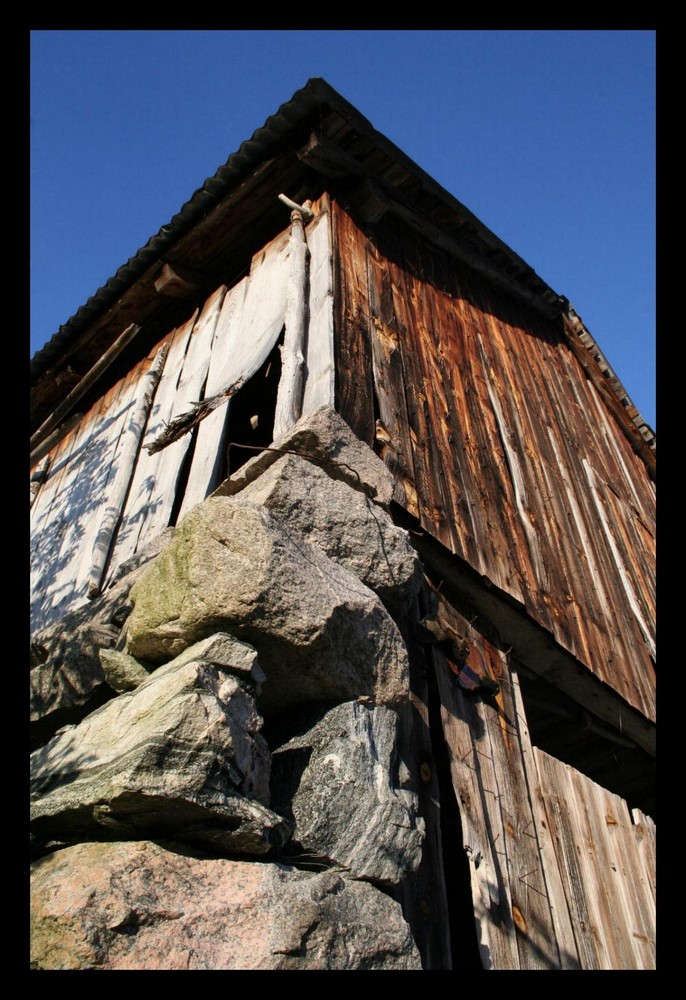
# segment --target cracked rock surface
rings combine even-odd
[[[398,903],[368,883],[344,880],[333,870],[318,874],[297,871],[285,865],[197,857],[193,852],[144,841],[133,843],[84,843],[44,857],[32,865],[31,942],[31,968],[35,970],[288,970],[421,969],[420,958]]]

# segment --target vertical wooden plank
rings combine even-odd
[[[173,503],[175,484],[180,465],[180,459],[187,446],[183,440],[176,442],[167,448],[152,455],[147,454],[144,447],[151,443],[181,408],[176,406],[178,383],[182,373],[195,315],[168,337],[169,352],[146,428],[143,443],[113,554],[113,560],[105,582],[108,586],[117,566],[134,554],[145,541],[152,538],[167,526]]]
[[[610,888],[614,916],[626,955],[624,968],[654,969],[656,964],[655,947],[655,915],[651,888],[644,876],[643,868],[637,848],[636,832],[626,802],[603,787],[584,779],[586,803],[592,802],[594,830],[597,839],[602,870],[599,875]]]
[[[502,836],[497,848],[506,854],[511,906],[521,969],[556,969],[562,967],[537,833],[536,822],[530,797],[525,765],[521,715],[518,711],[513,693],[513,680],[508,663],[502,660],[494,646],[486,640],[479,639],[474,647],[489,665],[488,674],[500,678],[500,689],[490,706],[484,705],[484,715],[487,719],[498,807],[500,811]]]
[[[626,917],[621,896],[621,885],[614,880],[605,849],[606,826],[602,806],[598,799],[599,787],[573,768],[566,768],[566,775],[571,792],[568,807],[573,803],[572,816],[577,825],[582,852],[588,866],[584,889],[599,935],[604,955],[604,967],[610,969],[628,969],[636,967],[633,944],[626,933]]]
[[[136,402],[122,437],[117,460],[117,472],[109,487],[104,509],[100,514],[99,523],[93,544],[92,562],[88,585],[88,597],[92,599],[99,594],[108,556],[112,547],[115,531],[120,520],[130,486],[142,437],[154,396],[164,365],[168,349],[164,344],[156,353],[147,371],[141,373],[136,385]]]
[[[218,484],[223,469],[227,425],[231,408],[231,399],[227,403],[213,411],[198,426],[191,473],[180,513],[181,518],[196,504],[205,499]],[[213,396],[226,387],[222,380],[230,361],[232,346],[240,334],[240,318],[249,281],[247,277],[225,293],[214,330],[205,393],[206,398]]]
[[[594,922],[593,912],[586,897],[586,888],[590,874],[588,866],[584,864],[585,854],[579,841],[578,833],[571,819],[569,806],[573,804],[572,791],[566,780],[564,765],[536,748],[534,755],[548,826],[554,841],[559,870],[561,875],[582,968],[587,969],[607,968],[598,929]]]
[[[247,381],[262,365],[275,345],[284,326],[289,272],[289,233],[287,229],[254,256],[238,323],[232,313],[222,310],[217,327],[217,343],[225,345],[226,368],[217,371],[218,391],[232,384],[241,376]],[[224,323],[229,323],[230,330],[224,330]]]
[[[536,838],[546,892],[551,914],[553,930],[559,955],[560,968],[567,970],[582,968],[574,934],[570,913],[553,842],[548,824],[535,761],[535,749],[531,743],[517,672],[510,663],[509,683],[520,734],[520,742],[524,764],[524,773],[529,791],[533,823],[531,830],[523,831],[524,835],[534,834]]]
[[[332,208],[335,270],[334,274],[336,363],[335,386],[336,410],[346,421],[359,438],[373,448],[375,439],[374,394],[370,334],[365,309],[368,298],[366,250],[361,236],[345,211],[334,201]]]
[[[94,527],[98,518],[98,512],[106,497],[107,485],[116,466],[119,441],[133,404],[137,373],[135,368],[90,414],[82,423],[70,458],[59,507],[60,514],[66,521],[50,579],[50,620],[57,620],[68,611],[85,602],[87,598],[87,579],[91,553],[85,554],[92,548]]]
[[[632,809],[632,817],[635,827],[635,841],[637,854],[645,885],[652,898],[654,907],[656,896],[656,824],[652,818],[644,814],[638,809]]]
[[[335,396],[335,386],[333,276],[332,236],[329,214],[330,210],[328,198],[322,198],[319,204],[319,215],[307,228],[307,239],[310,252],[309,281],[309,318],[307,344],[307,374],[303,399],[302,414],[307,414],[325,405],[334,406]]]
[[[420,306],[423,289],[420,282],[405,268],[406,281],[403,294],[393,295],[401,340],[400,345],[407,411],[413,450],[415,485],[420,498],[419,515],[424,527],[432,532],[444,544],[453,550],[456,546],[453,528],[452,506],[439,472],[443,466],[436,448],[432,416],[427,400],[426,376],[422,366],[422,358],[430,348],[427,344],[427,334],[422,324]]]
[[[66,501],[71,480],[69,474],[69,458],[76,448],[83,428],[77,427],[57,444],[51,453],[52,463],[49,475],[31,511],[30,583],[31,601],[31,633],[43,628],[50,622],[51,585],[62,536],[67,527]]]
[[[441,717],[446,744],[448,748],[452,781],[462,821],[464,845],[446,845],[447,851],[463,849],[468,856],[478,943],[483,965],[486,969],[519,969],[519,961],[507,874],[507,859],[500,851],[503,835],[501,817],[497,804],[492,759],[481,703],[463,693],[452,680],[452,675],[443,654],[436,648],[434,658],[441,704]]]
[[[277,393],[273,432],[274,440],[284,438],[301,416],[305,377],[306,321],[308,290],[308,266],[309,250],[305,234],[302,212],[293,209],[291,216],[291,226],[288,251],[289,265],[284,323],[285,328],[283,345],[281,349],[282,365],[280,382]]]
[[[410,659],[410,696],[400,714],[399,739],[399,756],[412,777],[419,798],[419,811],[425,822],[425,832],[421,863],[417,871],[408,874],[401,884],[400,891],[404,915],[410,924],[426,970],[446,970],[452,968],[450,933],[443,855],[438,781],[432,746],[427,667],[420,645],[408,634],[403,633]]]
[[[383,436],[377,435],[377,450],[394,477],[394,499],[418,518],[420,513],[417,501],[413,452],[415,447],[411,434],[406,393],[406,375],[402,358],[397,317],[395,311],[393,293],[385,261],[376,256],[370,244],[367,253],[367,280],[368,296],[367,305],[371,338],[374,385]]]

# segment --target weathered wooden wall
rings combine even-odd
[[[225,433],[231,402],[213,411],[194,431],[151,455],[145,450],[173,418],[191,409],[191,404],[220,391],[240,378],[247,381],[267,359],[284,327],[289,269],[289,230],[284,231],[254,257],[250,273],[230,289],[220,285],[183,325],[171,331],[152,352],[106,393],[49,454],[48,476],[34,495],[31,510],[31,558],[32,632],[47,626],[87,600],[96,547],[109,546],[102,584],[106,587],[119,566],[170,523],[174,510],[181,516],[218,486],[226,444]],[[310,262],[308,311],[307,378],[304,393],[304,413],[333,400],[333,333],[331,253],[327,201],[323,200],[316,218],[307,228]],[[164,344],[168,352],[144,426],[139,426],[142,410],[139,401],[150,381],[146,376]],[[110,497],[124,485],[121,509],[113,513]],[[116,530],[111,542],[103,542],[103,525],[114,520]]]
[[[462,843],[443,842],[443,851],[465,852],[469,862],[477,939],[484,968],[501,969],[650,969],[655,967],[655,824],[636,809],[632,818],[626,802],[567,765],[532,746],[517,675],[505,654],[452,612],[453,627],[468,640],[470,663],[499,682],[500,690],[493,696],[462,690],[444,653],[436,647],[431,654],[439,691],[442,728],[449,756],[451,781],[461,815]]]
[[[549,321],[492,286],[461,263],[430,249],[397,222],[382,220],[371,239],[337,203],[334,207],[335,273],[338,279],[336,310],[337,407],[359,436],[378,449],[397,479],[396,498],[431,534],[518,603],[566,649],[648,718],[655,719],[654,626],[654,484],[566,341],[560,321]]]

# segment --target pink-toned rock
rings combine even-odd
[[[420,958],[398,904],[368,883],[343,879],[334,871],[319,873],[302,872],[283,865],[203,858],[185,849],[170,850],[148,841],[130,843],[89,843],[71,847],[42,858],[32,866],[31,935],[31,968],[38,970],[98,969],[105,970],[420,969]]]

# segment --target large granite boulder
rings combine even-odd
[[[296,453],[310,461],[319,462],[329,476],[340,480],[357,490],[361,490],[377,504],[388,506],[394,496],[394,477],[384,463],[367,444],[358,438],[345,421],[332,407],[325,405],[303,417],[269,449],[262,452],[247,462],[215,491],[214,496],[227,496],[236,494],[258,478],[286,452]]]
[[[264,853],[283,844],[290,832],[286,823],[269,809],[270,752],[260,731],[262,723],[254,702],[235,676],[202,661],[178,662],[162,667],[132,693],[120,695],[74,727],[67,727],[31,756],[31,828],[38,845],[53,841],[71,843],[88,839],[122,839],[149,836],[167,836],[224,853]]]
[[[256,480],[244,488],[240,495],[242,499],[264,506],[280,517],[288,530],[317,545],[335,562],[349,570],[378,595],[391,614],[397,617],[406,612],[415,600],[421,579],[421,566],[405,532],[394,524],[383,508],[361,489],[354,489],[347,482],[331,477],[331,465],[321,465],[290,453],[282,457]]]
[[[172,541],[145,570],[130,592],[134,607],[126,625],[128,652],[136,658],[160,663],[182,652],[189,644],[223,629],[256,647],[266,678],[259,704],[264,712],[282,712],[302,702],[317,701],[333,704],[365,694],[386,705],[400,704],[407,696],[409,671],[406,650],[398,629],[376,595],[347,570],[330,560],[321,550],[287,529],[280,519],[262,507],[237,498],[213,497],[194,508],[178,525]]]
[[[409,773],[397,753],[398,715],[384,706],[373,708],[354,702],[336,706],[311,728],[290,740],[272,753],[272,807],[292,821],[294,834],[287,850],[305,861],[324,863],[333,862],[345,868],[352,877],[369,879],[387,884],[397,884],[420,865],[425,822],[417,814],[418,798],[410,786]]]
[[[334,871],[317,874],[298,871],[283,865],[202,858],[189,851],[172,850],[144,840],[137,843],[86,843],[48,855],[32,865],[31,914],[31,969],[40,970],[288,970],[421,969],[419,955],[398,903],[368,883],[344,879]]]

